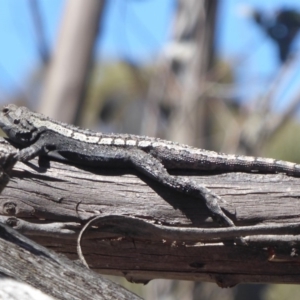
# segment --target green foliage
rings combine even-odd
[[[87,99],[85,100],[84,113],[81,120],[81,125],[90,128],[94,127],[99,121],[99,115],[103,112],[107,114],[103,117],[109,119],[113,122],[118,122],[125,118],[124,114],[128,105],[129,105],[136,101],[143,99],[147,91],[150,71],[146,69],[142,69],[124,62],[111,62],[113,63],[98,64],[95,69],[91,78],[87,95]]]
[[[272,139],[268,141],[265,146],[263,152],[264,156],[272,157],[276,158],[290,161],[300,163],[300,135],[296,133],[300,133],[300,124],[294,119],[290,119],[276,134]]]
[[[292,300],[297,300],[299,299],[300,287],[296,285],[273,284],[269,284],[271,285],[268,285],[263,294],[263,299],[268,300],[281,300],[285,299]]]

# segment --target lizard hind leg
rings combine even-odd
[[[184,178],[170,175],[167,171],[164,166],[159,160],[152,156],[139,149],[135,149],[128,152],[128,159],[134,167],[136,169],[147,176],[168,187],[179,192],[187,194],[197,198],[200,198],[205,201],[205,203],[211,214],[214,219],[224,225],[233,227],[235,226],[232,220],[225,215],[220,206],[218,202],[222,202],[222,199],[217,195],[204,186],[197,183],[191,180],[188,180]]]

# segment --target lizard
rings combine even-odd
[[[172,169],[203,170],[229,172],[261,172],[272,173],[281,172],[293,176],[300,176],[300,164],[267,158],[227,154],[206,150],[156,138],[127,134],[107,134],[83,129],[51,119],[41,114],[31,111],[25,107],[19,107],[13,104],[9,104],[0,110],[0,127],[12,142],[16,143],[21,149],[17,152],[16,157],[19,161],[26,162],[37,156],[44,155],[50,155],[65,161],[98,167],[105,166],[115,167],[128,166],[133,168],[163,185],[177,191],[203,200],[208,208],[213,219],[224,226],[235,227],[234,223],[223,211],[220,204],[224,200],[205,186],[183,177],[170,175],[168,171]]]

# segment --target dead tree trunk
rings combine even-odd
[[[101,17],[105,4],[105,0],[91,0],[86,2],[78,1],[67,1],[66,6],[65,15],[62,24],[60,34],[54,54],[52,58],[40,105],[39,111],[46,113],[50,116],[65,122],[73,123],[74,121],[85,90],[91,64],[94,45],[95,40],[99,30],[99,25],[101,21]]]
[[[76,240],[80,231],[85,223],[95,216],[99,217],[84,234],[81,242],[83,254],[90,268],[104,274],[121,275],[134,282],[146,282],[155,278],[167,278],[204,281],[213,281],[223,286],[230,286],[243,282],[300,283],[298,250],[300,246],[299,231],[299,209],[300,179],[287,176],[283,174],[255,174],[235,173],[217,174],[199,173],[192,178],[213,190],[227,202],[222,206],[235,223],[237,228],[221,228],[212,221],[206,208],[201,201],[174,192],[130,170],[99,170],[91,168],[83,168],[52,161],[40,160],[40,165],[35,160],[27,164],[17,163],[11,173],[11,180],[0,196],[0,207],[1,221],[13,227],[39,243],[73,259],[77,259]],[[244,236],[242,244],[235,238]],[[179,176],[193,176],[186,173]]]
[[[211,148],[210,142],[208,137],[209,116],[207,109],[207,99],[198,95],[204,90],[207,73],[211,67],[212,63],[214,48],[214,35],[215,19],[218,0],[212,0],[200,1],[194,0],[180,0],[178,3],[178,9],[174,27],[174,33],[173,52],[179,56],[173,58],[172,64],[173,73],[181,88],[180,95],[177,99],[175,112],[173,112],[170,124],[169,139],[183,143],[209,149]]]

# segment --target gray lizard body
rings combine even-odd
[[[234,226],[233,222],[224,214],[219,204],[221,198],[205,187],[185,178],[170,175],[167,170],[172,169],[201,170],[237,171],[250,172],[254,171],[270,173],[281,172],[294,176],[300,176],[300,165],[275,159],[225,154],[196,148],[155,138],[146,137],[127,134],[104,134],[78,128],[74,126],[53,120],[42,115],[31,111],[24,107],[18,107],[12,104],[3,108],[0,114],[0,126],[10,139],[23,148],[17,155],[19,160],[25,162],[39,155],[52,154],[60,159],[91,166],[110,166],[115,167],[130,166],[151,178],[168,187],[204,200],[213,217],[224,224]]]

